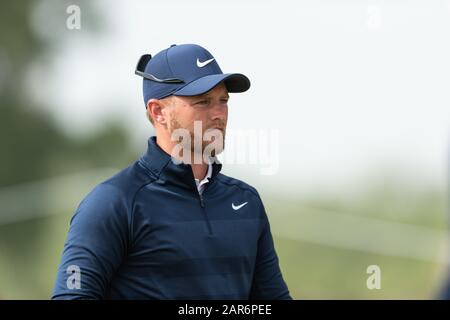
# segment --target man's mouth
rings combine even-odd
[[[211,127],[208,129],[206,130],[212,130],[216,129],[222,131],[224,131],[225,127],[221,126],[216,126],[218,127]]]

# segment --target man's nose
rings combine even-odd
[[[227,116],[228,108],[226,104],[224,105],[223,103],[217,102],[219,103],[215,103],[211,110],[211,116],[212,120],[225,120]]]

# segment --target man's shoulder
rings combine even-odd
[[[240,190],[249,192],[255,196],[256,197],[260,198],[260,196],[256,188],[247,183],[243,181],[226,175],[221,173],[220,172],[217,176],[217,180],[226,185],[233,186],[239,188]]]
[[[146,185],[157,180],[157,177],[150,175],[137,161],[127,167],[117,172],[117,173],[96,185],[87,197],[95,195],[98,198],[105,198],[116,203],[118,201],[128,203],[132,201],[139,190]]]

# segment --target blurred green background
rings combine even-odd
[[[135,160],[143,150],[135,147],[131,141],[130,134],[120,121],[109,120],[97,129],[81,136],[70,134],[59,126],[50,112],[29,94],[27,82],[29,70],[35,61],[52,61],[59,45],[65,41],[64,35],[57,32],[46,38],[41,37],[33,31],[32,17],[39,1],[8,1],[3,3],[0,12],[0,207],[0,299],[48,299],[51,293],[70,218],[82,197],[95,185]],[[447,190],[416,181],[412,184],[383,171],[373,179],[368,178],[365,186],[346,196],[320,194],[301,197],[275,190],[260,181],[239,177],[253,184],[261,193],[269,215],[282,270],[293,297],[298,299],[427,299],[435,297],[447,278]],[[54,11],[47,14],[51,24],[65,23],[65,8],[74,1],[55,1],[46,9]],[[91,9],[83,21],[85,28],[94,37],[102,32],[101,13]],[[382,273],[382,289],[368,291],[366,268],[370,265],[379,265]],[[82,2],[85,8],[90,6],[90,2]]]

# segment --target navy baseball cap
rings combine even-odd
[[[153,98],[160,99],[171,95],[184,96],[192,96],[205,93],[213,88],[222,81],[229,92],[243,92],[248,90],[250,86],[250,81],[245,75],[238,73],[223,73],[220,68],[215,58],[204,48],[195,44],[183,44],[181,45],[172,45],[168,48],[158,53],[153,57],[149,54],[143,55],[138,62],[135,73],[143,77],[143,91],[144,103]]]

